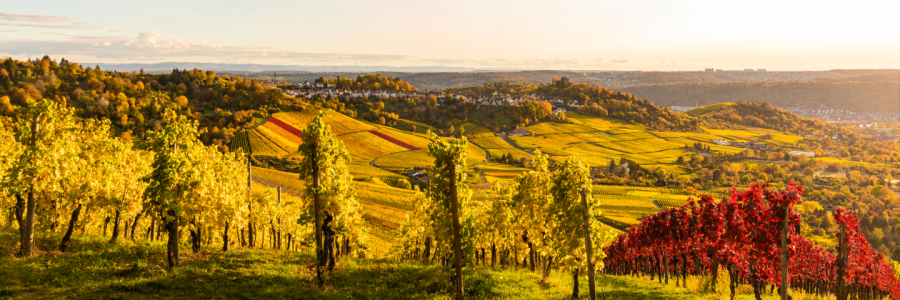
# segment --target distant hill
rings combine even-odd
[[[295,82],[314,79],[321,77],[327,78],[341,76],[350,78],[371,73],[380,73],[385,76],[399,77],[418,88],[431,90],[455,87],[477,86],[484,83],[503,82],[536,84],[547,82],[552,78],[565,76],[575,82],[592,84],[610,88],[620,88],[677,83],[690,83],[703,84],[737,82],[763,82],[819,80],[824,82],[871,81],[884,81],[900,73],[898,70],[882,70],[876,69],[813,71],[756,72],[734,71],[717,72],[685,71],[668,72],[646,71],[561,70],[482,70],[473,68],[433,66],[408,67],[384,66],[316,66],[294,65],[240,64],[187,62],[165,62],[149,64],[134,63],[128,64],[94,63],[85,63],[81,65],[90,66],[99,65],[102,70],[135,71],[143,69],[147,72],[168,72],[175,68],[209,70],[220,72],[242,73],[243,77],[272,79],[274,73],[278,73],[278,79]]]
[[[700,107],[687,112],[689,115],[696,116],[709,128],[723,129],[753,127],[768,129],[799,135],[813,134],[820,135],[826,135],[844,131],[836,126],[820,120],[803,118],[788,111],[779,109],[766,102],[729,102]]]
[[[81,64],[87,66],[99,66],[103,70],[111,71],[115,70],[120,71],[136,71],[143,69],[148,72],[155,71],[161,71],[168,72],[175,68],[182,69],[188,69],[213,70],[219,72],[252,72],[275,71],[295,71],[318,72],[346,72],[350,71],[367,72],[389,71],[412,72],[449,72],[472,71],[475,69],[469,68],[447,67],[436,66],[414,67],[370,66],[320,66],[286,65],[243,64],[204,63],[191,62],[162,62],[164,63],[143,64],[139,63],[123,64],[101,63],[87,63]]]
[[[641,99],[645,99],[662,106],[683,105],[707,105],[724,102],[747,101],[762,101],[781,107],[819,108],[823,107],[863,112],[900,112],[900,72],[892,74],[879,74],[839,78],[819,79],[811,81],[793,82],[740,82],[718,83],[671,83],[620,88],[616,90],[632,94]]]

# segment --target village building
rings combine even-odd
[[[532,134],[530,132],[522,128],[518,128],[513,130],[507,135],[510,136],[516,136],[520,137],[529,136]]]
[[[802,156],[808,158],[813,158],[815,157],[815,153],[814,152],[802,151],[798,151],[794,150],[796,151],[791,151],[787,153],[791,156]]]

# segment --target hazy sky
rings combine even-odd
[[[814,70],[841,68],[900,68],[900,1],[634,1],[460,1],[346,1],[332,0],[320,1],[87,1],[0,0],[0,55],[21,58],[48,55],[84,62],[132,63],[181,62],[246,63],[299,65],[432,66],[491,68],[641,70],[696,70],[708,67],[727,69]]]

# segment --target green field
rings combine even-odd
[[[366,258],[342,259],[327,280],[325,289],[318,289],[315,283],[314,256],[308,248],[301,248],[301,252],[269,249],[250,249],[235,247],[226,252],[219,251],[220,245],[203,245],[201,253],[192,253],[186,248],[182,254],[182,266],[171,270],[165,270],[165,241],[152,242],[139,239],[136,243],[126,239],[117,244],[109,244],[106,237],[76,234],[69,252],[41,251],[34,257],[18,258],[11,255],[17,233],[10,229],[3,229],[0,233],[0,296],[5,299],[349,299],[452,299],[453,293],[449,283],[451,269],[436,264],[426,265],[418,263]],[[468,299],[571,299],[572,276],[566,272],[552,271],[546,283],[541,283],[541,274],[518,268],[492,268],[484,266],[466,266],[465,271],[466,293]],[[673,280],[668,285],[650,281],[648,277],[639,278],[598,274],[596,278],[598,295],[607,299],[723,299],[725,293],[701,292],[701,279],[689,276],[687,287],[676,287]],[[58,242],[61,232],[35,240],[38,249],[50,249]],[[752,300],[748,285],[741,285],[737,299]],[[587,277],[582,274],[579,278],[582,299],[587,299]],[[767,292],[762,299],[773,300],[778,297]],[[726,282],[717,289],[727,291]],[[799,297],[796,292],[793,299],[816,299]]]

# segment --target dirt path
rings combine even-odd
[[[510,145],[516,149],[533,155],[533,152],[526,150],[522,148],[517,145],[512,141],[505,135],[497,135],[500,137]]]
[[[472,143],[472,144],[481,149],[485,152],[486,157],[484,161],[489,161],[491,160],[491,156],[488,150],[474,143]]]

